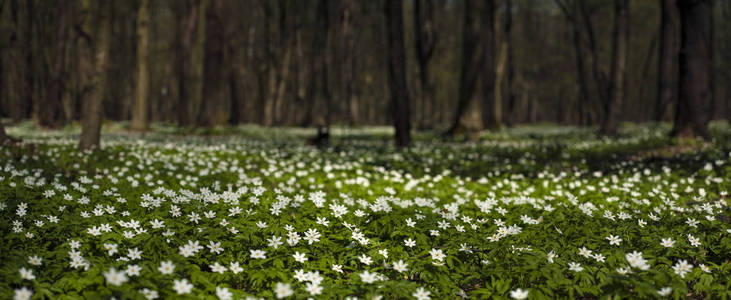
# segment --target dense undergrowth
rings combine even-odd
[[[111,130],[104,136],[103,150],[81,153],[75,150],[76,129],[46,132],[24,125],[9,128],[10,133],[25,139],[21,146],[0,148],[0,299],[32,295],[37,299],[116,298],[309,298],[488,298],[546,299],[563,298],[686,298],[725,299],[731,297],[731,214],[728,197],[731,150],[729,125],[713,124],[714,141],[678,144],[667,137],[668,125],[627,125],[617,139],[595,138],[593,129],[549,126],[523,127],[485,134],[479,143],[445,143],[437,133],[418,133],[411,149],[399,153],[391,147],[388,128],[334,129],[331,146],[321,150],[304,145],[310,130],[245,127],[198,131],[155,126],[155,132],[141,135]]]

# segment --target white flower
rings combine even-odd
[[[661,245],[667,248],[670,248],[674,246],[675,242],[673,239],[669,238],[663,238],[661,241]]]
[[[700,242],[699,238],[697,238],[693,236],[690,234],[688,234],[687,237],[689,241],[692,246],[696,247],[700,246]]]
[[[261,250],[250,250],[251,256],[251,258],[258,259],[266,259],[265,251]]]
[[[36,278],[34,274],[32,269],[26,269],[25,267],[21,267],[19,271],[22,279],[29,280],[33,280]]]
[[[228,300],[232,299],[232,293],[225,287],[216,287],[216,295],[219,299],[224,300]]]
[[[212,253],[219,254],[225,250],[221,247],[221,243],[220,242],[216,242],[210,241],[208,246],[207,244],[207,246]]]
[[[413,239],[409,238],[409,239],[404,240],[405,245],[408,247],[413,247],[417,244],[416,243]]]
[[[573,262],[569,262],[569,270],[572,271],[577,272],[581,272],[583,269],[583,267],[581,267],[580,263]]]
[[[579,249],[579,255],[589,258],[592,254],[592,250],[587,249],[586,247],[583,247]]]
[[[556,256],[556,255],[553,250],[551,251],[547,254],[547,259],[549,263],[554,263],[554,259]]]
[[[339,273],[343,273],[342,266],[343,265],[333,264],[332,266],[332,270]]]
[[[159,298],[159,295],[157,291],[148,289],[149,288],[144,288],[139,291],[141,292],[146,299],[151,300]]]
[[[215,264],[209,266],[213,272],[221,274],[223,274],[227,269],[226,267],[222,265],[217,262],[213,263]]]
[[[378,250],[378,253],[384,257],[384,258],[388,258],[388,250],[386,249],[381,249],[383,250]]]
[[[407,269],[408,264],[405,263],[401,260],[397,261],[399,262],[394,262],[393,265],[393,269],[399,272],[400,273],[408,270]]]
[[[31,265],[40,266],[42,263],[42,258],[39,258],[36,254],[35,256],[29,257],[29,262]]]
[[[375,282],[377,279],[377,273],[371,273],[367,271],[365,271],[360,274],[360,276],[361,280],[365,283],[369,283],[368,284]]]
[[[411,295],[414,297],[419,300],[427,300],[431,299],[429,295],[431,294],[430,291],[425,290],[423,287],[420,287],[416,289],[416,291]]]
[[[672,288],[670,287],[665,287],[660,289],[656,292],[661,296],[668,296],[672,292]]]
[[[160,267],[158,267],[158,271],[161,273],[166,275],[171,274],[174,272],[175,266],[172,261],[166,261],[161,263]]]
[[[307,283],[305,289],[308,293],[314,296],[315,295],[320,295],[323,289],[319,284],[315,284],[311,282],[309,283]]]
[[[711,271],[709,267],[704,264],[699,264],[699,266],[703,272],[707,273],[711,273]]]
[[[174,283],[173,288],[176,292],[178,295],[186,294],[190,293],[193,288],[193,285],[189,283],[187,279],[183,279],[179,280],[174,280]]]
[[[432,259],[437,260],[441,262],[447,256],[445,255],[444,255],[441,249],[435,249],[433,247],[431,251],[430,249],[430,253],[432,257]]]
[[[293,255],[294,259],[298,262],[303,263],[308,260],[305,253],[294,252],[296,253]]]
[[[118,286],[126,282],[128,279],[125,273],[126,272],[118,271],[112,267],[107,271],[103,272],[103,275],[108,284]]]
[[[690,264],[685,260],[682,260],[678,262],[671,268],[674,270],[675,274],[679,275],[682,278],[684,278],[685,274],[691,271],[693,266]]]
[[[361,263],[368,265],[370,265],[372,263],[372,259],[368,256],[364,254],[361,255],[363,256],[358,257]]]
[[[285,298],[293,295],[294,293],[289,283],[284,283],[278,282],[275,287],[274,291],[275,291],[276,298],[279,299]]]
[[[243,271],[243,268],[241,268],[239,263],[237,262],[232,262],[229,267],[229,270],[235,274],[239,274],[238,273]]]
[[[523,290],[519,288],[518,289],[511,291],[510,294],[511,298],[516,299],[525,299],[528,297],[529,291],[527,290]]]
[[[136,265],[128,265],[126,270],[125,271],[128,276],[139,276],[142,268],[140,266]]]
[[[610,235],[605,239],[609,240],[610,245],[619,245],[622,240],[622,239],[617,236],[611,235]]]
[[[141,259],[141,257],[142,251],[138,250],[138,248],[133,248],[135,249],[128,249],[128,253],[127,257],[132,260],[135,259]]]
[[[25,287],[22,287],[22,288],[14,290],[14,295],[13,299],[16,300],[30,300],[33,294],[32,290],[29,289]]]
[[[280,240],[283,238],[276,236],[272,236],[272,238],[268,239],[267,238],[268,244],[268,246],[272,247],[275,249],[277,249],[279,245],[285,244]]]
[[[628,254],[627,253],[625,257],[628,262],[632,268],[637,268],[641,270],[647,270],[651,267],[647,264],[647,260],[644,259],[641,252],[634,251],[634,252]]]

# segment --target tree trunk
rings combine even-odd
[[[230,115],[228,111],[230,102],[228,74],[233,67],[227,59],[225,52],[227,42],[227,37],[225,36],[227,20],[224,19],[224,3],[220,0],[211,0],[206,11],[207,15],[205,19],[204,56],[204,76],[202,77],[203,85],[202,95],[204,95],[205,100],[201,99],[201,103],[203,103],[198,111],[197,124],[208,127],[212,127],[223,124]]]
[[[594,121],[592,117],[592,113],[590,107],[590,97],[585,64],[585,58],[583,48],[581,44],[581,28],[578,19],[578,7],[577,3],[566,4],[558,0],[555,0],[561,9],[565,17],[570,24],[571,28],[573,46],[576,63],[578,90],[577,101],[578,103],[579,125],[591,125]]]
[[[430,78],[429,67],[429,62],[435,49],[436,41],[436,33],[433,15],[433,5],[432,0],[414,0],[414,26],[416,54],[419,68],[419,79],[421,90],[421,98],[419,102],[421,106],[421,116],[419,120],[419,128],[425,128],[434,122],[431,117],[435,109],[435,93],[433,84]]]
[[[505,12],[504,40],[506,45],[506,73],[506,87],[507,113],[508,114],[506,119],[512,127],[516,122],[515,118],[516,102],[517,98],[515,94],[515,89],[514,85],[515,79],[515,60],[513,48],[512,33],[513,24],[512,9],[512,0],[505,0],[506,9]]]
[[[149,126],[148,113],[149,109],[148,100],[149,86],[148,63],[149,26],[150,19],[149,16],[149,0],[140,0],[137,16],[137,75],[135,85],[135,96],[130,128],[137,131],[147,131]]]
[[[179,125],[184,126],[195,126],[199,109],[202,107],[204,78],[205,40],[205,34],[206,12],[208,4],[208,0],[197,0],[192,3],[182,2],[177,4],[183,6],[181,15],[178,17],[182,19],[179,38],[181,39],[179,52],[180,66],[179,98],[180,102],[178,110],[179,114]]]
[[[470,0],[464,0],[464,13],[462,35],[462,48],[460,74],[458,95],[456,112],[454,120],[450,128],[445,134],[453,137],[463,133],[471,140],[477,139],[479,133],[482,129],[482,122],[480,104],[474,95],[476,86],[478,69],[480,62],[480,55],[477,55],[476,49],[479,38],[478,34],[479,24],[475,19],[474,7],[472,5],[474,2]]]
[[[610,96],[605,104],[605,117],[599,132],[604,135],[614,136],[618,135],[622,104],[625,97],[625,84],[627,52],[627,47],[629,35],[629,0],[614,0],[615,18],[613,31],[612,44],[611,81],[611,85]]]
[[[709,138],[708,124],[709,120],[707,115],[710,99],[710,90],[709,73],[710,63],[709,50],[710,42],[708,38],[711,25],[710,19],[712,0],[678,0],[677,5],[680,13],[681,29],[681,40],[679,56],[679,90],[674,128],[670,135],[682,138],[691,138],[697,136]]]
[[[496,85],[496,72],[495,49],[496,42],[494,25],[495,21],[495,7],[494,0],[487,0],[485,3],[485,10],[482,14],[481,40],[483,44],[482,80],[483,103],[482,114],[483,126],[487,129],[499,129],[501,126],[501,106],[500,99],[495,97]]]
[[[359,123],[359,107],[358,96],[355,89],[356,83],[356,56],[355,35],[354,17],[355,0],[348,0],[343,2],[342,31],[343,39],[345,46],[345,56],[342,62],[343,66],[343,75],[345,83],[345,99],[347,102],[349,125],[354,126]]]
[[[406,61],[404,44],[402,0],[386,0],[385,7],[386,24],[388,47],[388,68],[390,93],[392,114],[395,131],[395,145],[399,148],[407,147],[410,143],[410,117],[409,96],[405,70]]]
[[[589,48],[590,65],[596,88],[596,93],[599,99],[599,103],[603,104],[608,102],[610,97],[609,92],[611,90],[608,86],[605,72],[600,68],[599,59],[599,48],[595,33],[591,16],[587,2],[589,1],[578,0],[579,11],[583,21],[583,26],[586,30],[588,40]]]
[[[659,121],[670,120],[672,115],[671,107],[674,102],[677,83],[677,44],[678,30],[677,32],[678,16],[677,8],[675,5],[676,0],[660,0],[661,10],[660,41],[658,72],[658,87],[655,113],[654,120]]]
[[[89,90],[84,96],[83,101],[82,128],[79,144],[79,150],[86,150],[100,147],[100,137],[103,114],[103,109],[102,105],[105,89],[107,73],[107,61],[109,49],[109,36],[110,32],[109,13],[112,8],[109,2],[105,1],[96,2],[93,14],[90,10],[91,8],[90,0],[82,0],[83,8],[86,12],[87,19],[84,23],[84,31],[88,33],[96,31],[93,35],[94,39],[90,45],[93,48],[88,52],[93,54],[93,68],[88,80]],[[93,19],[93,24],[88,19]]]

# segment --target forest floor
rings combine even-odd
[[[462,297],[531,299],[582,298],[726,298],[731,297],[731,212],[727,193],[731,183],[731,125],[715,122],[711,127],[714,140],[685,142],[681,147],[668,137],[669,124],[625,124],[618,139],[596,138],[595,129],[559,126],[527,126],[486,133],[475,143],[444,143],[436,132],[416,132],[413,147],[400,152],[393,149],[390,127],[333,128],[330,147],[320,149],[306,145],[305,140],[315,134],[313,129],[270,129],[248,126],[203,130],[184,130],[157,125],[147,134],[127,133],[123,123],[107,123],[101,151],[77,152],[78,127],[46,132],[26,123],[8,127],[9,134],[23,139],[22,145],[0,148],[0,299],[35,295],[40,299],[155,298],[225,299],[266,298],[450,299]]]

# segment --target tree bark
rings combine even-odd
[[[629,0],[614,0],[615,17],[612,41],[611,85],[610,96],[605,103],[605,117],[601,126],[600,133],[604,135],[614,136],[618,135],[622,104],[625,97],[625,86],[627,51],[627,47],[629,35]]]
[[[711,24],[710,19],[712,0],[678,0],[677,5],[680,13],[681,29],[681,40],[679,56],[679,90],[674,127],[670,135],[681,138],[691,138],[697,136],[709,138],[708,124],[709,120],[707,115],[710,99],[710,91],[709,72],[710,64],[709,49],[710,45],[709,36]]]
[[[180,47],[178,51],[180,64],[179,99],[178,121],[180,126],[196,126],[198,111],[201,107],[203,98],[205,46],[205,36],[206,12],[208,4],[208,0],[197,0],[192,3],[180,1],[182,2],[177,4],[183,6],[181,15],[178,17],[182,19],[180,31]]]
[[[93,69],[88,81],[89,87],[89,91],[84,95],[83,102],[82,129],[78,146],[80,150],[88,150],[100,147],[100,137],[103,114],[103,107],[102,103],[105,89],[107,73],[107,61],[109,49],[109,36],[110,32],[109,13],[111,10],[111,4],[105,1],[96,2],[93,14],[90,10],[91,6],[90,0],[82,0],[83,9],[87,11],[86,16],[94,20],[93,24],[88,21],[84,21],[84,31],[88,33],[95,30],[94,39],[91,44],[92,48],[88,53],[93,53]]]
[[[149,106],[148,102],[149,86],[148,61],[149,29],[149,0],[140,0],[137,16],[137,74],[135,86],[135,96],[130,128],[137,131],[146,131],[149,127],[149,121],[148,116]]]
[[[386,25],[388,45],[388,66],[389,82],[392,113],[393,122],[395,130],[395,145],[399,148],[407,147],[410,143],[410,117],[409,96],[405,70],[406,61],[404,44],[402,0],[386,0],[385,7]]]
[[[421,90],[420,98],[421,112],[419,122],[419,128],[425,128],[434,122],[431,117],[436,109],[435,102],[436,101],[434,87],[430,77],[429,63],[434,51],[436,43],[436,33],[433,14],[433,5],[432,0],[414,0],[414,26],[416,54],[419,68],[419,79]]]
[[[454,120],[450,128],[445,134],[452,137],[464,133],[470,141],[477,138],[479,133],[483,129],[480,104],[475,96],[475,91],[477,79],[478,69],[481,59],[477,52],[479,23],[476,19],[473,4],[474,2],[470,0],[464,0],[464,11],[462,35],[462,47],[459,86],[456,112]]]
[[[495,25],[495,5],[494,0],[487,0],[485,3],[485,10],[482,14],[481,40],[483,43],[483,60],[481,65],[482,69],[482,88],[483,96],[482,117],[484,129],[498,129],[502,126],[501,113],[501,106],[500,99],[495,97],[496,83],[496,74],[495,47],[496,43],[494,23]]]
[[[512,15],[513,11],[512,0],[505,0],[505,14],[504,39],[506,46],[506,69],[506,91],[507,109],[507,115],[506,119],[512,127],[516,122],[515,117],[516,104],[517,98],[515,94],[515,57],[513,49],[513,41],[512,37],[513,19]]]
[[[656,105],[654,120],[659,121],[670,120],[672,115],[672,103],[674,103],[677,84],[677,63],[678,51],[677,47],[678,33],[677,29],[678,23],[678,15],[677,8],[675,4],[676,0],[660,0],[661,10],[660,40],[658,70],[658,85]]]

